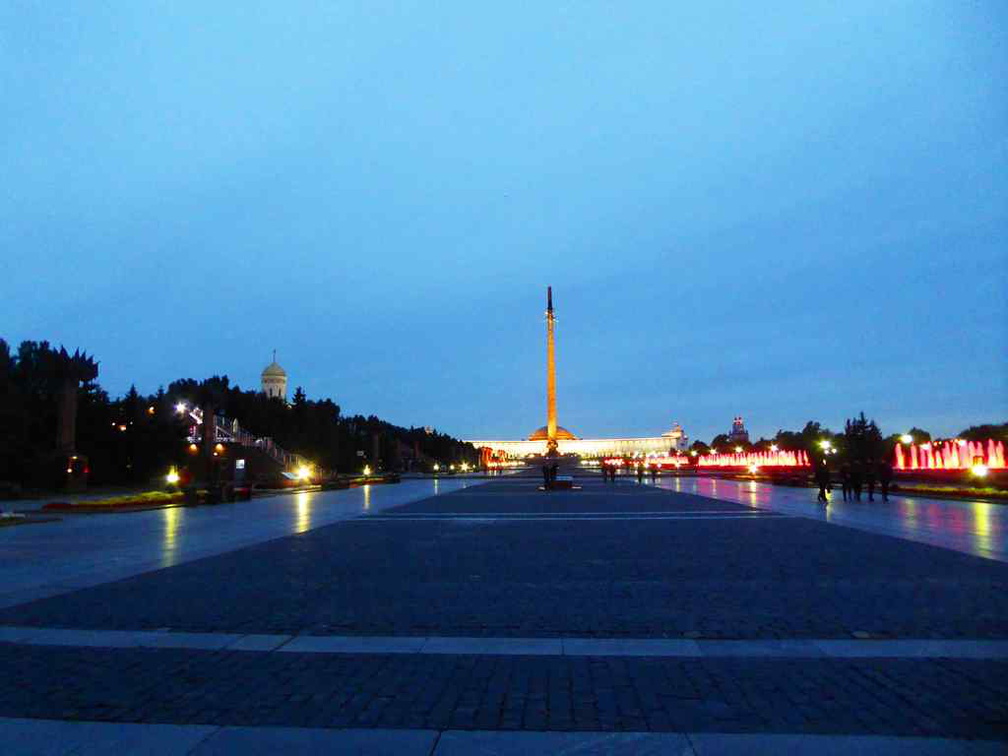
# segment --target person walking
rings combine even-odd
[[[819,487],[819,492],[816,500],[826,506],[828,505],[828,491],[830,487],[830,479],[829,470],[826,462],[824,459],[817,467],[815,473],[815,478],[816,482]]]
[[[855,460],[852,466],[851,475],[851,484],[853,495],[853,500],[860,502],[863,487],[864,473],[863,466],[859,460]]]
[[[851,467],[848,462],[844,462],[840,469],[840,474],[842,490],[842,497],[845,502],[852,496],[851,483]]]
[[[650,481],[652,485],[656,485],[657,472],[657,466],[653,464],[650,468]]]
[[[882,499],[883,502],[888,502],[888,497],[890,485],[893,475],[893,468],[886,458],[879,461],[878,470],[878,475],[880,483]]]
[[[614,484],[616,482],[617,468],[617,464],[611,464],[610,467],[610,474],[611,480]]]
[[[638,463],[636,471],[638,484],[643,484],[643,479],[644,469],[642,464]]]
[[[542,469],[543,476],[544,482],[544,490],[548,491],[551,487],[550,482],[550,468],[548,463],[544,462]]]
[[[876,478],[877,470],[875,461],[872,457],[867,460],[865,471],[865,478],[868,494],[868,500],[872,503],[874,500],[874,494],[876,483]]]

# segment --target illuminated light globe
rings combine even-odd
[[[970,469],[972,474],[977,477],[986,477],[988,473],[988,466],[983,464],[974,464]]]

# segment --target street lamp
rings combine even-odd
[[[913,438],[910,434],[906,433],[900,436],[900,440],[902,443],[907,445],[912,444]]]

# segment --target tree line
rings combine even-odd
[[[699,441],[692,443],[691,450],[703,454],[713,449],[722,453],[770,451],[772,446],[785,450],[793,451],[804,450],[811,459],[821,454],[823,441],[828,442],[839,461],[849,462],[892,458],[895,446],[899,443],[904,435],[909,435],[915,444],[936,441],[928,431],[915,427],[905,432],[884,435],[873,418],[869,420],[862,411],[856,416],[846,420],[843,431],[835,432],[817,421],[808,421],[800,431],[779,430],[772,439],[762,438],[754,442],[733,439],[727,434],[717,434],[709,444]],[[1008,440],[1008,423],[971,426],[953,437],[972,441],[984,441],[989,438]]]
[[[372,415],[343,415],[340,406],[329,398],[310,400],[298,386],[290,403],[233,385],[227,376],[175,380],[153,394],[143,395],[133,386],[123,397],[111,398],[94,377],[83,376],[77,389],[76,450],[87,456],[92,484],[141,485],[162,477],[171,465],[184,464],[192,418],[178,409],[183,403],[190,407],[211,398],[217,413],[237,420],[243,428],[259,437],[268,437],[286,450],[304,456],[320,468],[341,473],[358,473],[365,462],[374,469],[401,470],[408,464],[427,470],[435,463],[477,463],[478,451],[470,444],[442,433],[421,428],[399,426]],[[56,451],[59,394],[66,377],[58,370],[60,352],[45,341],[23,341],[13,353],[7,342],[0,338],[0,482],[21,486],[46,486],[47,462]]]

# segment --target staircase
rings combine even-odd
[[[214,419],[214,443],[238,444],[244,447],[258,450],[264,453],[287,470],[293,472],[304,466],[310,466],[309,461],[302,456],[285,450],[268,437],[258,437],[242,428],[236,419],[230,419],[222,415],[216,415]],[[202,408],[194,407],[186,410],[193,422],[188,440],[192,443],[198,443],[202,438],[202,429],[204,420]]]

